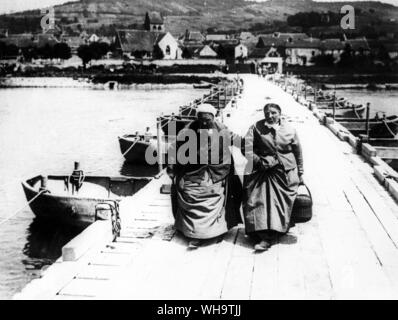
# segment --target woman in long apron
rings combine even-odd
[[[234,134],[224,125],[215,120],[215,110],[213,106],[206,104],[201,104],[197,110],[198,119],[192,122],[178,134],[177,142],[172,145],[169,150],[169,155],[175,154],[177,160],[168,165],[167,172],[175,183],[171,193],[175,223],[175,228],[186,236],[189,240],[189,249],[195,249],[201,245],[204,240],[220,237],[241,222],[240,211],[242,188],[239,178],[234,175],[234,166],[229,147],[232,142],[240,146],[241,137]],[[193,160],[183,164],[182,161],[178,161],[177,150],[181,151],[185,145],[183,137],[189,136],[188,131],[192,132],[195,143],[191,142],[193,149],[189,149],[188,153],[194,150],[195,154],[191,154]]]
[[[256,239],[255,251],[266,251],[277,237],[288,232],[291,222],[291,215],[299,184],[303,182],[303,162],[301,146],[295,129],[286,122],[281,120],[281,109],[279,105],[274,103],[267,103],[264,108],[264,119],[251,126],[245,138],[245,153],[251,168],[250,172],[246,172],[243,185],[243,208],[246,233]]]

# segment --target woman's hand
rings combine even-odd
[[[167,167],[166,172],[170,178],[171,179],[173,180],[175,177],[175,173],[173,169],[169,167]]]
[[[264,156],[266,157],[261,157],[261,165],[262,169],[267,170],[271,169],[279,164],[279,160],[274,156]]]

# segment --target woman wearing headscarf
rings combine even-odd
[[[239,178],[234,175],[234,168],[231,154],[229,148],[232,144],[241,144],[241,137],[234,134],[224,125],[215,120],[216,110],[211,104],[201,104],[197,110],[198,119],[193,121],[177,134],[177,142],[169,148],[169,161],[173,163],[168,165],[167,172],[174,182],[172,193],[173,212],[175,219],[175,228],[189,238],[189,248],[194,249],[201,245],[202,240],[215,238],[224,234],[230,229],[241,222],[240,211],[242,188]],[[183,161],[180,156],[185,155],[187,150],[189,161]],[[188,150],[183,146],[189,144]],[[181,155],[180,150],[185,150]]]
[[[264,119],[257,122],[250,127],[245,139],[245,155],[252,167],[250,171],[245,174],[243,185],[243,205],[246,233],[256,240],[255,251],[266,251],[277,237],[288,232],[291,222],[291,215],[299,184],[303,182],[303,161],[301,147],[296,130],[286,122],[281,119],[281,107],[275,103],[267,103],[264,108]]]

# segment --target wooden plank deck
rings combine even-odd
[[[67,262],[69,268],[62,268],[63,261],[57,262],[52,271],[41,279],[34,281],[14,298],[21,299],[296,299],[368,299],[375,298],[398,299],[398,205],[373,176],[373,169],[346,143],[341,141],[316,119],[310,111],[296,102],[280,88],[253,75],[242,76],[245,82],[245,90],[238,102],[238,108],[227,112],[231,115],[225,119],[226,124],[236,133],[245,134],[249,126],[263,116],[261,110],[268,97],[280,102],[285,116],[297,127],[304,151],[305,179],[312,192],[314,200],[314,217],[309,223],[297,225],[266,253],[255,254],[242,225],[233,229],[219,241],[212,240],[198,250],[188,251],[186,240],[174,230],[169,196],[160,194],[161,185],[170,182],[166,174],[152,182],[133,197],[126,200],[121,204],[122,220],[122,235],[113,243],[109,243],[93,249],[76,262]],[[44,286],[54,287],[45,294],[37,289]],[[241,157],[238,163],[238,172],[243,168]]]

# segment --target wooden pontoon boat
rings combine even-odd
[[[370,136],[380,138],[394,138],[398,133],[398,116],[395,115],[384,118],[375,117],[369,120]],[[355,135],[363,134],[366,133],[366,119],[344,118],[336,118],[337,121]]]
[[[131,163],[140,164],[146,164],[145,156],[147,152],[154,155],[156,158],[157,142],[157,137],[153,135],[149,141],[145,141],[146,136],[142,135],[137,136],[135,135],[123,135],[122,137],[118,137],[121,152],[127,162]]]
[[[76,184],[72,176],[62,175],[55,175],[43,176],[39,175],[22,182],[22,186],[28,202],[37,197],[35,200],[30,203],[30,208],[37,217],[56,221],[62,223],[80,227],[85,227],[98,220],[106,220],[111,218],[112,210],[117,210],[117,204],[123,197],[132,196],[149,182],[152,178],[131,178],[117,177],[95,176],[82,176]]]
[[[336,107],[335,110],[335,115],[336,117],[345,118],[354,118],[359,119],[363,118],[363,115],[366,109],[366,105],[347,105],[343,107]],[[332,116],[333,114],[333,108],[322,108],[317,107],[322,111],[328,116]]]
[[[207,82],[201,81],[201,83],[199,84],[193,84],[193,88],[198,89],[211,89],[214,85],[214,84]]]
[[[178,134],[183,128],[191,122],[197,119],[197,117],[195,116],[184,116],[168,115],[166,116],[161,116],[160,118],[161,124],[161,128],[165,135],[169,135],[174,136]]]

